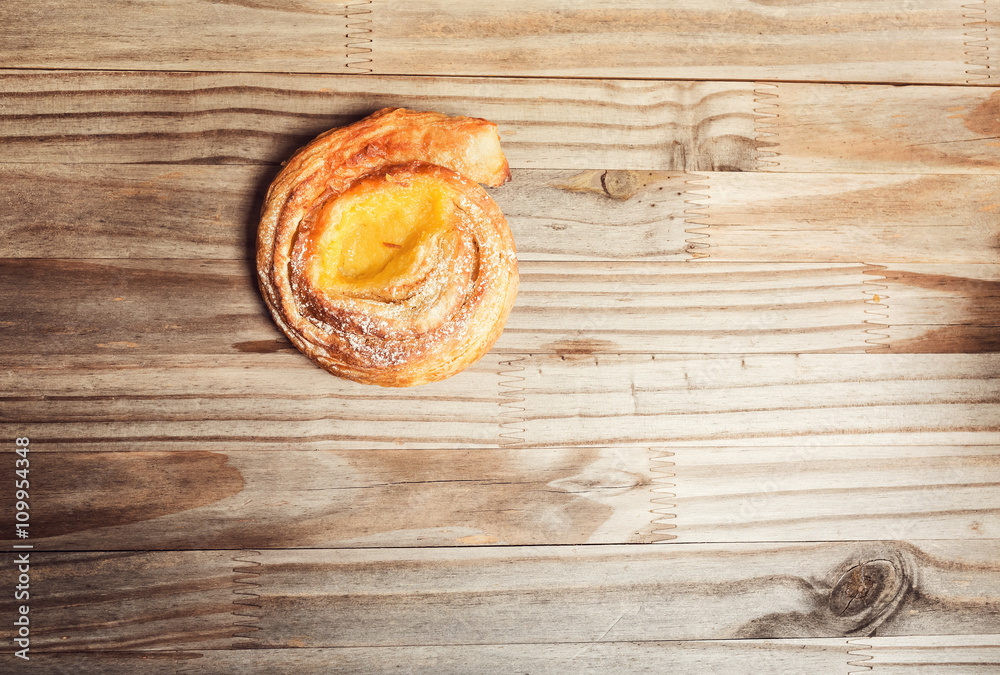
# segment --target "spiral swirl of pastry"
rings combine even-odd
[[[330,372],[355,381],[386,386],[408,386],[445,379],[482,357],[498,339],[514,301],[518,283],[516,253],[510,230],[498,206],[477,183],[497,186],[509,179],[508,164],[500,148],[496,125],[486,120],[398,109],[383,109],[350,126],[328,131],[297,152],[273,181],[264,203],[257,241],[258,276],[263,296],[277,324],[300,350]]]

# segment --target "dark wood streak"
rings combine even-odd
[[[31,476],[41,477],[32,481],[31,536],[33,540],[55,537],[106,527],[119,527],[205,506],[239,493],[245,486],[240,472],[227,462],[227,455],[208,452],[195,452],[184,456],[168,453],[127,452],[103,454],[100,463],[74,454],[60,458],[55,455],[35,454],[32,459]],[[4,514],[0,524],[7,531],[13,531],[14,493],[0,495],[0,506]],[[15,455],[4,454],[7,470],[13,475]]]
[[[892,294],[902,287],[930,290],[935,295],[943,295],[948,299],[936,301],[948,303],[948,314],[936,323],[928,323],[921,334],[905,339],[892,339],[892,328],[889,329],[890,338],[887,343],[890,350],[901,352],[926,353],[983,353],[1000,351],[1000,281],[993,279],[975,279],[945,274],[886,269],[880,272],[888,286],[890,312],[888,321],[892,323]],[[961,316],[959,321],[952,320],[953,316]]]

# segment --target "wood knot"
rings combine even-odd
[[[835,585],[830,594],[829,607],[837,617],[848,617],[860,614],[865,610],[877,604],[882,596],[888,591],[891,597],[898,590],[897,575],[894,567],[888,560],[873,560],[856,565],[848,570]]]
[[[797,606],[784,612],[767,614],[743,624],[734,635],[740,638],[812,637],[843,636],[847,637],[870,636],[884,623],[896,614],[909,597],[912,586],[912,556],[906,545],[886,543],[860,544],[854,554],[822,579],[800,578],[800,587],[803,591]]]
[[[601,184],[604,191],[610,198],[623,201],[629,199],[641,190],[646,184],[633,171],[615,170],[608,170],[603,173],[601,177]]]

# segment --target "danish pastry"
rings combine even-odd
[[[499,337],[515,299],[518,283],[516,252],[511,232],[498,206],[478,183],[497,186],[509,180],[508,163],[500,148],[496,124],[480,119],[387,107],[352,125],[326,132],[294,154],[270,186],[263,206],[257,241],[257,268],[262,294],[277,324],[301,351],[333,374],[359,382],[399,388],[449,378],[483,356]]]

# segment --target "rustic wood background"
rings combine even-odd
[[[0,330],[3,456],[0,668],[59,673],[533,673],[679,672],[980,674],[1000,670],[1000,6],[998,0],[652,0],[492,3],[451,0],[38,0],[0,3]],[[390,105],[486,117],[498,122],[515,179],[493,192],[515,230],[523,286],[503,338],[479,364],[451,380],[411,390],[380,390],[331,378],[294,350],[268,318],[256,288],[251,247],[261,196],[283,158],[313,135]],[[31,437],[32,650],[30,664],[13,657],[13,469],[15,436]]]

